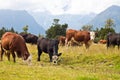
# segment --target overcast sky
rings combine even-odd
[[[43,11],[48,11],[52,13],[53,14],[62,14],[66,13],[73,14],[84,14],[92,12],[97,13],[99,13],[112,5],[119,5],[120,7],[120,0],[0,0],[0,9],[6,9],[21,10],[26,10],[32,12],[30,11],[34,12]]]

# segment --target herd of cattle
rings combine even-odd
[[[26,45],[26,43],[37,44],[38,55],[38,59],[36,60],[40,61],[40,57],[42,53],[43,52],[48,53],[50,60],[50,62],[52,62],[56,64],[58,62],[59,58],[59,56],[63,53],[58,53],[58,49],[59,45],[64,46],[64,45],[68,46],[75,45],[81,45],[85,44],[86,49],[88,49],[90,45],[91,41],[93,41],[95,38],[95,32],[84,31],[80,31],[71,29],[68,29],[66,32],[66,36],[61,36],[57,39],[50,39],[41,37],[39,38],[35,35],[31,34],[27,34],[23,33],[18,34],[10,32],[6,32],[6,33],[2,35],[0,46],[1,46],[1,51],[0,56],[1,54],[1,60],[3,60],[3,56],[4,52],[7,56],[9,61],[10,59],[10,54],[12,54],[13,60],[15,63],[16,61],[16,56],[17,54],[17,57],[22,58],[22,59],[27,61],[29,64],[31,61],[31,54],[30,54]],[[118,33],[109,33],[107,34],[107,38],[108,39],[99,41],[102,42],[106,43],[107,48],[111,46],[113,46],[117,45],[119,50],[120,40],[120,34]],[[16,52],[16,54],[14,53]]]

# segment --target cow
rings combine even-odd
[[[36,35],[28,33],[20,33],[20,35],[24,38],[26,43],[37,44],[38,37]]]
[[[107,48],[111,46],[115,47],[115,45],[117,45],[119,50],[120,42],[120,33],[108,33],[107,36]]]
[[[13,60],[15,62],[16,62],[15,57],[16,59],[16,55],[17,53],[17,57],[19,58],[23,58],[22,59],[29,62],[30,64],[31,60],[31,56],[28,50],[24,40],[23,37],[18,34],[10,32],[6,32],[6,33],[2,35],[1,42],[1,60],[3,60],[3,55],[5,52],[7,56],[9,61],[10,61],[10,54],[12,54]],[[16,53],[15,55],[15,51]]]
[[[90,32],[86,31],[79,31],[71,29],[70,29],[66,31],[66,41],[65,39],[66,45],[70,43],[68,42],[71,42],[71,40],[79,44],[81,42],[83,42],[85,45],[86,49],[88,49],[90,45],[89,43],[90,39]]]
[[[40,37],[37,42],[38,56],[38,61],[40,61],[40,57],[43,51],[44,52],[49,54],[50,62],[54,62],[52,63],[57,64],[59,56],[63,53],[58,53],[58,50],[59,40],[55,39],[51,39]]]
[[[107,40],[102,39],[98,41],[100,42],[98,43],[102,44],[106,44],[107,42]]]
[[[64,46],[65,45],[65,41],[66,37],[64,36],[60,36],[58,37],[59,43],[60,46]]]

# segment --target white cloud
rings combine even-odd
[[[66,13],[73,13],[71,14],[78,13],[84,13],[82,14],[92,12],[98,13],[102,11],[108,7],[112,5],[120,5],[120,0],[72,0],[72,5],[71,9],[68,9],[70,10]]]
[[[81,14],[92,12],[98,13],[102,11],[108,7],[112,5],[120,5],[120,0],[0,0],[0,9],[11,9],[20,10],[35,11],[46,11],[46,10],[54,14],[62,14],[67,13],[74,14],[78,14],[83,13]]]

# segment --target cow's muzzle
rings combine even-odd
[[[54,55],[52,56],[52,60],[53,64],[58,64],[58,63],[60,60],[59,55],[60,57],[62,53],[58,53],[60,54]]]
[[[32,57],[32,55],[28,55],[30,56],[26,59],[28,60],[23,60],[29,65],[31,65]]]

